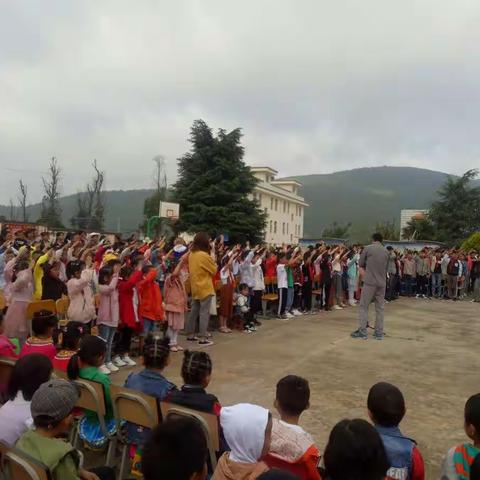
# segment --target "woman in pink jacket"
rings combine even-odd
[[[77,321],[85,324],[87,334],[91,328],[91,322],[96,318],[94,299],[92,288],[94,270],[91,267],[91,257],[87,257],[87,264],[83,260],[70,262],[67,266],[67,289],[70,302],[67,314],[69,320]]]
[[[112,363],[112,349],[113,341],[119,322],[119,296],[117,287],[119,278],[119,273],[121,265],[119,261],[114,260],[107,265],[102,267],[99,272],[99,283],[98,287],[100,295],[100,299],[97,318],[97,323],[99,330],[99,336],[103,338],[107,345],[107,349],[105,357],[105,364],[98,368],[103,373],[108,374],[120,370]]]
[[[5,328],[5,336],[12,338],[18,338],[21,346],[23,345],[28,335],[27,307],[29,302],[32,300],[34,287],[33,280],[33,275],[28,261],[23,258],[18,259],[13,268],[13,276],[9,291],[10,299],[10,304],[7,311],[4,324]]]

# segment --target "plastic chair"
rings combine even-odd
[[[186,407],[166,402],[160,402],[161,411],[164,421],[168,420],[169,418],[182,417],[191,418],[198,422],[204,432],[208,447],[211,465],[213,471],[215,470],[217,463],[216,453],[220,450],[219,427],[218,418],[216,415],[209,413],[197,411]]]
[[[37,460],[15,448],[11,448],[0,442],[0,447],[1,465],[0,472],[9,480],[52,480],[52,476],[50,471],[47,466]]]
[[[68,297],[61,297],[63,298],[59,299],[55,302],[56,308],[56,313],[59,321],[59,325],[60,327],[64,327],[68,322],[67,314],[69,305],[69,301]]]
[[[120,479],[124,478],[124,472],[127,462],[127,458],[129,447],[127,438],[121,438],[121,434],[120,425],[122,420],[151,429],[158,425],[161,420],[161,416],[158,401],[155,397],[150,396],[138,391],[122,387],[111,385],[110,390],[114,412],[115,419],[117,423],[117,437],[123,444],[119,474]]]
[[[90,381],[83,379],[77,379],[73,381],[80,391],[80,396],[76,404],[76,407],[95,412],[97,415],[102,432],[109,440],[106,462],[106,466],[112,466],[112,462],[116,447],[116,435],[109,435],[105,422],[106,409],[104,388],[101,383]],[[78,440],[78,425],[76,425],[74,434],[73,435],[73,444],[75,448]]]

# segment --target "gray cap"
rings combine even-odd
[[[77,387],[72,383],[63,379],[52,379],[47,382],[42,384],[34,394],[31,401],[31,412],[33,420],[40,416],[50,417],[53,423],[59,422],[68,416],[72,411],[79,397],[79,393]]]

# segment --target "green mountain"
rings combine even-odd
[[[308,175],[291,177],[303,184],[300,192],[311,206],[305,210],[304,238],[320,238],[323,229],[333,223],[344,224],[351,222],[350,238],[355,241],[367,241],[377,222],[395,220],[397,227],[400,223],[400,210],[405,209],[421,209],[428,208],[438,189],[443,183],[448,175],[441,172],[409,167],[374,167],[370,168],[362,168],[328,174]]]
[[[136,230],[143,219],[143,212],[144,200],[154,192],[148,188],[143,190],[118,190],[105,192],[105,231],[128,233]],[[65,196],[60,198],[60,202],[62,209],[62,219],[64,224],[68,227],[71,225],[70,220],[76,213],[77,209],[77,194]],[[41,204],[28,205],[27,214],[30,221],[35,221],[39,218],[41,210]],[[0,206],[0,214],[8,218],[10,215],[10,207],[6,206]],[[17,208],[16,216],[19,220],[20,216]]]
[[[448,175],[441,172],[422,169],[405,167],[375,167],[356,169],[332,173],[290,177],[299,181],[303,186],[299,191],[310,205],[305,214],[305,238],[320,238],[323,230],[334,222],[345,224],[351,222],[350,239],[356,241],[367,241],[377,222],[394,220],[399,226],[401,209],[426,209],[435,197],[436,192]],[[143,201],[154,191],[147,189],[142,190],[118,190],[105,192],[105,229],[109,231],[128,233],[137,229],[143,218]],[[60,198],[63,214],[64,225],[70,226],[70,219],[76,214],[77,194]],[[31,222],[39,218],[41,204],[28,206],[28,215]],[[0,214],[8,218],[10,213],[9,206],[0,206]]]

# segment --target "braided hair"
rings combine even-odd
[[[152,368],[161,370],[165,368],[167,365],[170,354],[170,345],[169,347],[170,340],[168,337],[164,337],[158,334],[150,334],[146,338],[144,344],[144,349],[143,353],[144,359],[144,364],[146,368]]]
[[[194,385],[203,385],[206,378],[210,376],[212,372],[212,362],[208,353],[201,351],[193,351],[185,350],[184,355],[181,372],[181,374],[185,384]]]

